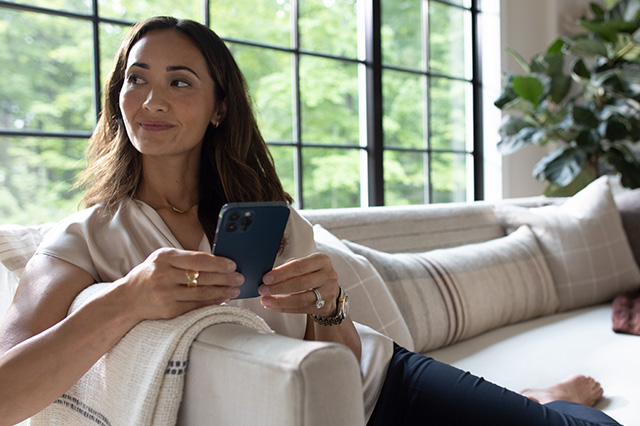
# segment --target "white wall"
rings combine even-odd
[[[501,35],[500,46],[502,71],[522,72],[521,68],[509,53],[505,52],[505,48],[509,47],[515,50],[528,60],[535,54],[543,51],[559,36],[572,30],[573,23],[586,9],[591,0],[500,0],[500,19]],[[530,146],[512,155],[496,160],[491,152],[496,148],[485,136],[487,157],[494,167],[501,167],[495,163],[501,161],[502,198],[509,198],[540,195],[546,186],[532,177],[533,166],[547,153],[554,149],[549,146],[544,148]],[[488,190],[486,199],[499,198],[497,192]]]

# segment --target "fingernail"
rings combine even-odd
[[[264,275],[263,279],[263,283],[268,284],[272,284],[274,281],[273,275],[269,274]]]
[[[236,264],[234,262],[230,262],[229,264],[228,262],[227,268],[228,272],[234,272],[236,269]]]
[[[240,289],[236,289],[238,288],[231,290],[232,298],[235,298],[239,296],[241,292]]]
[[[270,295],[270,290],[267,286],[263,285],[260,285],[258,289],[260,295],[265,296]]]

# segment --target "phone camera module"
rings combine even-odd
[[[240,220],[240,225],[243,231],[246,231],[248,227],[252,224],[252,219],[249,217],[245,217]]]

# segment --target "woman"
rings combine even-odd
[[[232,261],[209,254],[219,208],[226,202],[291,200],[282,187],[248,101],[246,83],[226,46],[212,31],[195,22],[159,16],[136,25],[121,47],[106,86],[105,108],[89,144],[89,165],[83,179],[86,209],[61,222],[46,238],[25,270],[17,294],[0,330],[0,425],[11,424],[32,415],[57,399],[136,324],[145,319],[172,318],[200,307],[226,302],[255,310],[278,332],[298,338],[338,342],[347,345],[357,358],[375,360],[364,374],[367,414],[370,425],[396,424],[587,425],[619,424],[591,407],[603,393],[594,379],[578,375],[550,387],[513,393],[423,356],[406,351],[380,335],[366,332],[341,313],[337,302],[345,299],[328,256],[315,252],[312,229],[292,208],[283,247],[273,270],[264,276],[259,298],[235,300],[243,280]],[[80,292],[95,282],[113,282],[107,291],[67,317],[69,305]]]

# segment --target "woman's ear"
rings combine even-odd
[[[219,101],[218,103],[217,101],[217,106],[212,116],[211,122],[216,129],[222,121],[223,121],[226,116],[227,109],[225,101]]]

